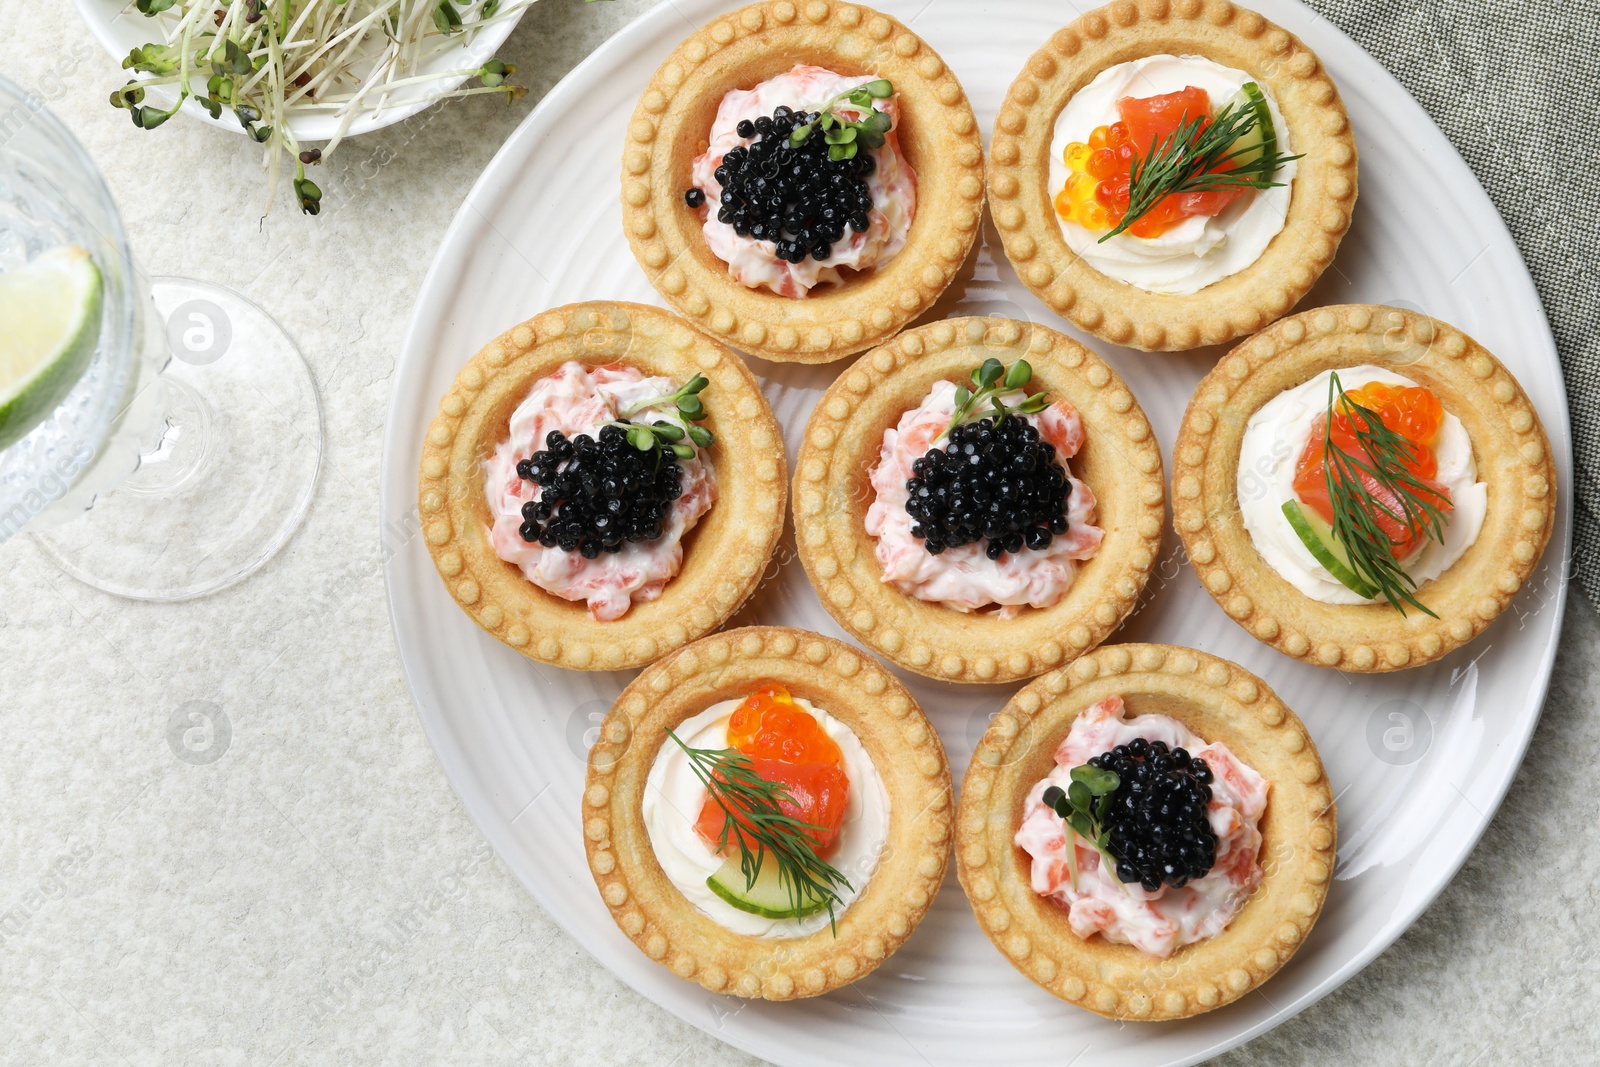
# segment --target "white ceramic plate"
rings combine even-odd
[[[132,0],[72,0],[96,40],[119,64],[133,48],[158,39],[152,32],[153,21],[138,12]],[[365,112],[354,119],[346,133],[347,138],[382,128],[420,112],[442,94],[460,86],[467,79],[463,76],[402,87],[391,94],[389,103],[382,110]],[[419,74],[475,68],[493,57],[520,20],[520,12],[477,32],[469,42],[464,37],[460,46],[439,52],[418,70]],[[291,117],[289,127],[299,143],[317,143],[333,138],[340,120],[332,113],[300,113]],[[183,113],[223,129],[243,134],[243,128],[232,114],[225,111],[215,120],[200,105],[187,101]],[[150,97],[168,107],[177,94],[163,87],[151,90]]]
[[[1257,643],[1221,612],[1183,561],[1173,534],[1144,608],[1113,638],[1186,644],[1235,660],[1266,679],[1311,728],[1338,794],[1341,845],[1335,882],[1320,922],[1298,955],[1265,987],[1232,1006],[1179,1024],[1117,1025],[1053,999],[1019,975],[980,932],[952,872],[927,919],[904,947],[870,978],[821,999],[775,1004],[711,995],[647,959],[615,928],[585,868],[578,818],[586,741],[629,675],[572,673],[536,666],[478,630],[448,597],[417,534],[416,475],[424,429],[459,366],[495,334],[547,307],[593,297],[658,302],[620,232],[618,167],[628,116],[653,70],[692,28],[735,5],[722,0],[671,0],[638,19],[570,74],[512,136],[467,197],[424,283],[398,365],[385,445],[382,506],[391,610],[401,656],[423,723],[449,779],[494,847],[546,909],[602,963],[664,1008],[740,1047],[784,1065],[1034,1063],[1130,1066],[1193,1063],[1262,1032],[1339,986],[1394,940],[1438,894],[1479,838],[1521,759],[1544,697],[1562,615],[1571,467],[1567,412],[1554,345],[1530,279],[1496,211],[1461,159],[1401,87],[1343,34],[1292,0],[1257,0],[1261,11],[1311,44],[1336,80],[1352,115],[1362,159],[1360,205],[1336,264],[1301,307],[1356,301],[1414,306],[1465,328],[1510,365],[1540,410],[1558,459],[1562,490],[1557,528],[1543,564],[1512,608],[1478,640],[1438,664],[1389,676],[1354,677],[1299,664]],[[1072,15],[1056,0],[883,0],[881,6],[914,26],[960,75],[987,132],[1008,83],[1034,48]],[[1168,453],[1186,401],[1217,351],[1175,356],[1125,351],[1082,337],[1115,364],[1139,397]],[[1070,330],[1015,280],[990,229],[976,259],[932,314],[1001,313]],[[907,678],[944,738],[958,782],[978,736],[1008,694],[1004,687],[960,687]],[[734,622],[797,625],[843,637],[810,590],[789,543],[780,547],[782,570]],[[815,397],[847,363],[811,368],[752,362],[785,429],[791,459]]]

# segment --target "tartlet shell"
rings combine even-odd
[[[1100,648],[1024,687],[996,716],[977,747],[963,782],[957,822],[956,869],[982,929],[1013,966],[1051,994],[1092,1012],[1115,1019],[1162,1020],[1186,1018],[1234,1001],[1270,978],[1301,946],[1322,910],[1335,860],[1336,820],[1333,795],[1314,743],[1300,721],[1259,678],[1233,663],[1191,649],[1158,644],[1120,644]],[[1026,793],[1054,767],[1053,753],[1080,712],[1112,695],[1122,695],[1132,715],[1155,712],[1176,718],[1208,742],[1221,742],[1271,783],[1267,807],[1261,821],[1263,882],[1229,926],[1214,937],[1180,948],[1166,960],[1153,959],[1134,947],[1073,934],[1064,908],[1032,891],[1029,856],[1013,843]]]
[[[599,739],[590,751],[582,813],[584,844],[594,880],[616,924],[647,956],[712,992],[776,1000],[815,996],[862,978],[880,965],[914,931],[939,889],[948,860],[953,804],[951,777],[940,739],[907,689],[872,659],[834,639],[806,631],[779,627],[749,627],[706,638],[667,656],[641,673],[620,695],[601,726]],[[877,867],[860,895],[837,918],[837,938],[827,927],[799,939],[767,939],[733,933],[707,917],[685,899],[660,868],[642,817],[641,804],[647,778],[668,730],[719,701],[746,697],[756,686],[777,681],[846,724],[867,750],[890,798],[889,834]]]
[[[961,682],[1002,682],[1030,677],[1060,665],[1103,641],[1136,607],[1158,553],[1166,514],[1160,448],[1134,395],[1107,364],[1075,340],[1043,326],[1001,318],[971,317],[943,320],[910,330],[861,358],[831,386],[812,412],[796,462],[793,497],[799,556],[824,608],[858,639],[905,668],[936,679]],[[961,383],[990,356],[1008,364],[1025,357],[1035,369],[1030,391],[1043,390],[1076,406],[1085,426],[1085,445],[1069,464],[1098,498],[1098,520],[1107,535],[1095,557],[1082,564],[1072,588],[1057,604],[1002,621],[989,612],[965,613],[908,596],[885,582],[863,520],[874,495],[868,476],[880,457],[883,432],[920,403],[939,379]]]
[[[1224,0],[1122,0],[1085,14],[1057,32],[1025,64],[1000,108],[991,145],[988,177],[992,215],[1015,273],[1045,304],[1081,328],[1116,344],[1151,351],[1178,351],[1225,342],[1257,330],[1289,311],[1308,291],[1331,262],[1349,223],[1357,192],[1357,151],[1344,104],[1315,54],[1296,37],[1255,12]],[[1071,251],[1060,231],[1048,184],[1050,147],[1057,117],[1071,96],[1110,66],[1158,54],[1197,54],[1256,76],[1277,100],[1299,159],[1284,227],[1254,264],[1191,295],[1154,294],[1102,274]]]
[[[597,301],[563,306],[542,313],[498,336],[466,363],[443,398],[425,437],[420,467],[419,510],[425,543],[450,594],[481,628],[528,658],[571,669],[614,670],[640,666],[722,625],[757,588],[783,528],[788,474],[779,427],[752,374],[736,354],[661,309],[629,303]],[[711,383],[701,396],[716,443],[708,450],[717,481],[717,500],[686,538],[683,567],[655,601],[636,602],[621,619],[601,623],[591,617],[584,602],[564,600],[535,586],[515,566],[498,558],[487,536],[492,520],[484,493],[483,466],[508,431],[508,419],[536,381],[570,359],[594,366],[618,361],[683,383],[699,372]]]
[[[622,207],[624,228],[635,257],[656,290],[697,327],[747,351],[773,361],[815,363],[836,360],[881,342],[927,310],[955,277],[978,235],[983,193],[983,143],[972,108],[954,74],[928,44],[895,19],[867,7],[821,0],[752,3],[718,18],[688,37],[655,74],[634,111],[623,156]],[[900,143],[917,174],[917,207],[906,246],[888,262],[798,299],[746,288],[730,278],[727,266],[705,244],[698,213],[684,204],[693,158],[704,150],[718,106],[728,90],[749,88],[805,60],[844,74],[887,77],[900,95]]]
[[[1446,323],[1412,311],[1377,305],[1344,305],[1315,309],[1287,318],[1234,348],[1201,382],[1187,409],[1174,451],[1172,494],[1175,524],[1202,584],[1228,615],[1259,640],[1306,663],[1355,672],[1385,672],[1431,662],[1476,637],[1509,605],[1537,564],[1549,540],[1555,518],[1556,476],[1548,440],[1537,413],[1514,376],[1475,340]],[[1404,616],[1387,605],[1328,605],[1304,596],[1260,558],[1238,508],[1238,469],[1243,433],[1250,417],[1270,399],[1326,370],[1367,364],[1393,370],[1434,391],[1446,410],[1459,418],[1471,439],[1479,478],[1488,484],[1488,509],[1478,538],[1451,567],[1416,593],[1439,618],[1411,609]]]

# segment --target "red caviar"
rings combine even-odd
[[[750,757],[753,771],[765,781],[781,783],[792,798],[778,805],[784,813],[816,828],[805,831],[821,855],[834,845],[843,822],[849,786],[840,749],[813,716],[797,704],[784,687],[774,684],[753,692],[731,715],[728,727],[728,746]],[[708,793],[695,824],[699,835],[715,848],[729,817]],[[738,847],[731,836],[725,854],[735,853]],[[736,814],[735,823],[746,825]]]
[[[1061,218],[1077,222],[1091,230],[1106,230],[1119,225],[1130,204],[1131,162],[1135,154],[1145,159],[1154,147],[1187,122],[1202,116],[1208,124],[1213,117],[1207,92],[1192,85],[1177,92],[1142,98],[1126,97],[1118,101],[1119,122],[1092,130],[1087,143],[1075,142],[1066,147],[1063,158],[1070,172],[1065,185],[1054,201]],[[1168,195],[1130,226],[1127,232],[1142,237],[1156,237],[1190,216],[1215,216],[1246,191],[1241,189]]]
[[[797,705],[784,687],[774,684],[759,690],[749,696],[730,718],[728,729],[728,745],[750,756],[781,760],[791,763],[839,763],[842,758],[839,748],[813,716]]]
[[[1437,473],[1437,458],[1432,449],[1443,421],[1443,408],[1434,393],[1420,386],[1402,387],[1375,382],[1343,393],[1345,398],[1376,414],[1384,426],[1404,436],[1413,446],[1411,454],[1404,467],[1429,487],[1432,495],[1425,501],[1446,512],[1453,510],[1448,489],[1434,480]],[[1334,516],[1327,490],[1324,456],[1327,419],[1321,416],[1298,461],[1293,486],[1300,501],[1331,524]],[[1405,559],[1427,535],[1420,523],[1406,524],[1377,507],[1371,512],[1380,530],[1389,538],[1395,559]],[[1371,463],[1368,454],[1359,445],[1350,420],[1363,418],[1341,401],[1334,417],[1333,446],[1358,460]],[[1404,514],[1399,502],[1367,473],[1359,472],[1360,479],[1373,498],[1396,515]]]

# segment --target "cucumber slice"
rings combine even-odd
[[[1256,120],[1253,126],[1231,146],[1231,151],[1239,153],[1233,160],[1235,167],[1253,163],[1260,158],[1275,156],[1277,152],[1278,139],[1271,112],[1264,95],[1256,83],[1248,81],[1228,103],[1235,108],[1253,110]]]
[[[748,884],[738,857],[732,857],[707,879],[707,886],[721,898],[739,910],[772,919],[800,918],[814,914],[824,908],[824,901],[803,897],[799,910],[795,908],[790,886],[781,883],[777,862],[769,857],[764,860],[754,884]]]
[[[1380,592],[1358,576],[1350,562],[1345,547],[1321,518],[1307,511],[1296,500],[1288,500],[1282,506],[1282,512],[1297,535],[1313,556],[1336,580],[1362,597],[1374,600]]]

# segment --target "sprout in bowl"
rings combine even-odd
[[[266,147],[270,206],[285,158],[294,166],[293,188],[302,211],[316,215],[323,193],[306,174],[306,167],[328,158],[345,136],[372,130],[412,115],[441,98],[494,93],[516,100],[527,91],[507,80],[515,68],[492,57],[533,0],[131,0],[125,5],[109,0],[76,0],[100,43],[118,57],[134,79],[110,94],[111,105],[128,111],[137,127],[154,130],[184,106],[216,124],[238,128]]]

